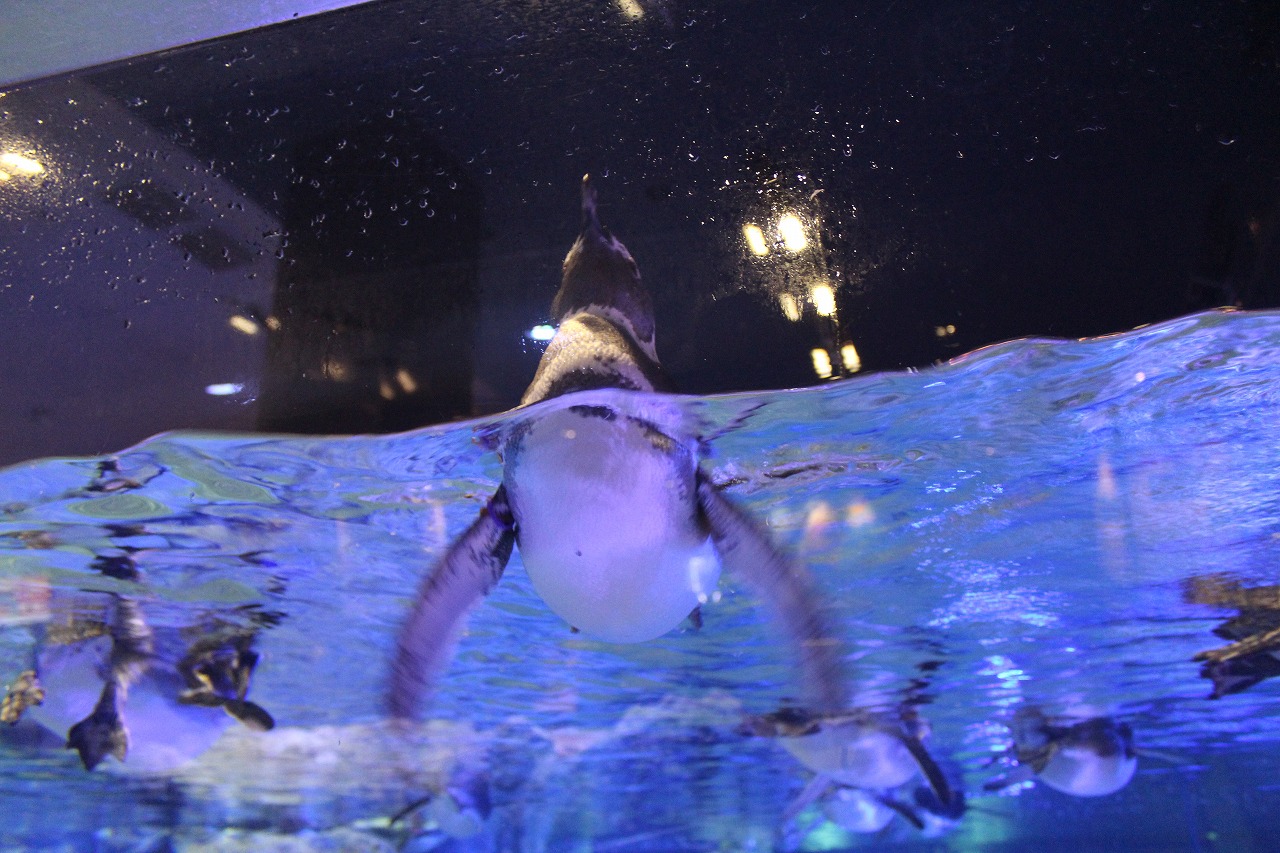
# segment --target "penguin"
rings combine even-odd
[[[563,263],[563,277],[550,309],[557,328],[516,411],[523,414],[496,439],[503,465],[502,481],[477,518],[424,577],[397,638],[390,670],[388,712],[395,719],[413,718],[448,660],[467,614],[498,582],[514,548],[518,548],[535,591],[571,628],[614,644],[642,642],[663,635],[688,618],[699,619],[698,606],[713,592],[722,569],[739,576],[765,602],[795,651],[802,702],[819,711],[838,712],[847,698],[840,644],[823,614],[815,584],[806,568],[774,546],[758,524],[715,487],[699,463],[700,440],[676,406],[653,393],[674,390],[657,357],[652,301],[629,250],[599,222],[596,189],[587,175],[581,185],[581,231]]]
[[[986,791],[997,791],[1034,778],[1057,791],[1079,797],[1105,796],[1120,790],[1129,783],[1138,767],[1131,726],[1112,717],[1102,716],[1075,721],[1050,719],[1039,708],[1027,707],[1017,710],[1010,727],[1014,743],[1014,754],[1019,764],[1012,772],[983,785]]]
[[[954,785],[923,744],[924,727],[919,718],[910,713],[890,714],[856,709],[837,714],[816,715],[800,709],[788,708],[766,715],[748,718],[742,727],[745,734],[775,738],[802,766],[818,775],[786,812],[790,818],[832,789],[838,794],[834,801],[837,811],[847,807],[844,817],[859,826],[872,827],[852,831],[873,832],[885,826],[896,813],[921,830],[925,826],[916,809],[898,799],[892,792],[903,788],[919,774],[923,776],[934,812],[963,811],[963,793]]]

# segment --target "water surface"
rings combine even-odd
[[[1196,582],[1258,587],[1280,583],[1280,313],[1208,313],[1094,341],[1013,341],[926,371],[866,376],[807,390],[679,399],[712,439],[705,468],[812,568],[841,625],[861,706],[915,709],[928,724],[928,749],[963,779],[970,809],[958,823],[921,832],[899,817],[871,836],[843,829],[816,804],[782,818],[811,775],[772,740],[742,734],[743,715],[773,711],[792,696],[787,655],[757,601],[729,576],[703,612],[704,622],[639,646],[612,646],[572,634],[535,596],[516,553],[498,587],[475,612],[420,730],[393,730],[382,716],[387,657],[417,580],[480,509],[501,478],[501,463],[483,439],[502,419],[462,423],[392,436],[313,439],[178,433],[159,436],[110,458],[36,461],[0,472],[0,676],[8,683],[34,664],[60,689],[0,740],[1,845],[46,849],[153,850],[168,842],[183,849],[839,850],[872,844],[930,849],[1267,849],[1280,796],[1275,780],[1280,682],[1264,681],[1216,700],[1193,655],[1226,644],[1212,631],[1239,611],[1192,601]],[[180,689],[158,663],[130,693],[130,755],[87,772],[63,743],[68,723],[92,706],[100,685],[77,675],[59,626],[95,624],[121,598],[136,602],[156,636],[157,660],[178,660],[202,631],[241,630],[261,657],[247,697],[274,717],[275,729],[257,733],[216,708],[185,708],[184,728],[147,728],[148,700]],[[1141,755],[1134,781],[1108,798],[1074,798],[1036,783],[985,793],[982,784],[1008,770],[1011,715],[1033,705],[1052,715],[1107,716],[1132,725]],[[437,803],[393,817],[434,791]]]

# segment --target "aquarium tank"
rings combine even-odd
[[[0,849],[43,851],[355,851],[569,853],[760,851],[1264,851],[1280,849],[1280,13],[1270,0],[1030,3],[1019,0],[497,0],[0,2]]]

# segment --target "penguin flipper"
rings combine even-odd
[[[514,545],[514,521],[504,487],[500,486],[476,520],[421,582],[412,608],[399,634],[391,670],[388,709],[391,716],[400,719],[411,718],[429,691],[432,682],[448,660],[461,625],[472,606],[488,592],[502,575]]]
[[[938,802],[948,809],[952,807],[959,792],[953,791],[950,783],[945,774],[917,736],[903,733],[899,737],[916,762]],[[906,812],[898,811],[918,828],[923,828],[917,817],[908,817]]]
[[[698,475],[697,490],[699,505],[724,568],[744,580],[773,611],[775,618],[798,652],[802,696],[816,711],[837,712],[846,708],[848,693],[843,669],[841,645],[823,614],[811,576],[804,565],[790,558],[777,549],[753,520],[721,494],[700,470]]]

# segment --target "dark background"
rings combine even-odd
[[[922,366],[1010,337],[1108,334],[1208,307],[1280,305],[1280,2],[879,2],[492,0],[466,4],[379,2],[22,87],[0,97],[0,148],[28,151],[48,167],[43,175],[0,181],[0,384],[0,463],[42,455],[111,452],[161,429],[181,427],[329,432],[396,430],[502,410],[516,404],[540,353],[525,332],[546,319],[562,259],[577,232],[577,181],[587,170],[598,176],[604,220],[628,244],[656,298],[659,354],[682,391],[699,393],[815,384],[811,348],[854,343],[864,371]],[[791,210],[806,220],[814,244],[801,255],[750,256],[741,229]],[[803,295],[819,275],[836,285],[838,316],[785,318],[780,294]],[[242,389],[222,398],[203,392],[213,382],[233,382]],[[232,315],[251,320],[253,335],[226,325]]]

